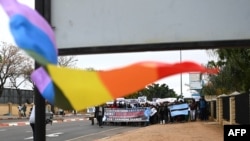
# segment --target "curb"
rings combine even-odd
[[[3,117],[5,118],[1,117],[0,116],[0,120],[11,120],[24,119],[29,119],[26,117]]]
[[[14,122],[10,123],[0,123],[0,127],[4,127],[15,126],[22,126],[29,125],[29,122]]]
[[[30,125],[29,121],[26,121],[22,122],[14,122],[4,123],[0,123],[0,127],[4,127],[17,126],[23,126]],[[76,121],[80,121],[89,120],[86,118],[74,118],[72,119],[61,119],[53,120],[53,123],[51,124],[55,123],[70,122]]]

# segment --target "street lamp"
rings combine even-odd
[[[182,87],[182,72],[180,75],[180,95],[183,96]],[[180,62],[182,62],[182,52],[180,48]]]

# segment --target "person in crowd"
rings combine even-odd
[[[45,104],[46,108],[45,106],[46,113],[52,112],[51,105],[46,99]]]
[[[151,110],[148,103],[146,103],[145,108],[146,106],[146,111],[145,109],[144,114],[147,119],[146,123],[145,121],[145,126],[148,126],[150,123],[150,118]]]
[[[74,110],[71,112],[75,115],[78,113],[76,112],[78,111]]]
[[[23,116],[24,117],[26,117],[26,113],[27,107],[25,102],[22,106]]]
[[[165,118],[164,120],[165,116],[165,108],[163,103],[160,103],[159,110],[158,115],[159,113],[159,118],[160,124],[165,124]]]
[[[189,104],[190,112],[190,121],[195,121],[196,120],[196,116],[197,104],[195,100],[196,99],[192,99],[191,103]]]
[[[99,105],[96,109],[97,113],[97,120],[100,128],[103,128],[102,124],[103,125],[104,108],[103,105]]]
[[[199,105],[200,115],[200,120],[207,120],[207,103],[204,97],[205,96],[202,96],[199,101]]]
[[[23,108],[21,104],[17,107],[18,109],[19,117],[23,117]]]
[[[95,111],[96,107],[89,107],[88,110],[91,116],[89,118],[90,122],[91,120],[91,125],[94,125],[95,121],[94,121],[96,117],[96,109]],[[93,117],[92,115],[93,113]]]
[[[34,104],[31,110],[31,113],[29,118],[29,122],[33,132],[33,139],[35,136],[35,106]]]
[[[118,105],[116,100],[115,99],[111,107],[112,108],[118,108]]]
[[[168,102],[167,102],[165,103],[164,104],[164,116],[165,124],[169,122],[169,113]]]
[[[64,116],[65,114],[64,110],[60,108],[59,107],[58,114]]]
[[[157,118],[158,114],[157,111],[158,113],[157,108],[155,105],[150,105],[151,110],[150,119],[150,124],[154,124],[157,123]]]
[[[30,117],[31,116],[32,108],[34,106],[30,107],[29,114],[28,116]]]
[[[125,105],[123,101],[119,101],[118,106],[118,108],[125,108]]]
[[[46,99],[45,104],[45,112],[46,120],[46,124],[50,124],[48,123],[52,124],[53,120],[53,113],[51,107],[51,105]]]
[[[90,120],[92,121],[92,125],[94,125],[94,119],[96,119],[97,120],[97,124],[99,124],[97,119],[98,117],[98,109],[97,111],[98,107],[99,106],[95,106],[95,108],[94,117]]]

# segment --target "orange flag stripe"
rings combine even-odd
[[[144,88],[149,84],[156,80],[157,80],[158,76],[157,67],[157,63],[145,62],[143,63],[136,63],[126,67],[121,68],[108,71],[99,72],[99,75],[101,79],[106,86],[113,98],[122,97],[132,93]]]
[[[204,68],[202,66],[192,62],[184,62],[172,64],[163,63],[159,62],[139,62],[141,63],[136,63],[129,66],[118,69],[112,70],[111,71],[99,72],[101,79],[106,86],[113,98],[122,97],[129,94],[130,94],[139,90],[145,88],[145,86],[153,82],[169,76],[181,73],[192,72],[202,72],[215,73],[218,71]]]

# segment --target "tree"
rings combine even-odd
[[[153,83],[149,85],[145,88],[126,97],[127,98],[138,98],[140,96],[146,96],[148,100],[152,100],[154,98],[164,98],[173,97],[177,97],[177,94],[172,90],[174,89],[169,89],[168,85],[164,84],[159,84]]]
[[[213,93],[217,95],[224,93],[225,94],[230,93],[234,91],[248,91],[250,88],[250,49],[246,48],[236,48],[232,49],[218,49],[214,50],[214,55],[215,53],[218,57],[218,61],[216,62],[209,62],[208,65],[213,66],[217,66],[221,69],[218,75],[210,76],[210,78],[209,85],[207,85],[203,88],[203,92],[207,94],[211,94]]]
[[[27,76],[23,74],[23,71],[32,66],[31,59],[26,56],[22,51],[13,45],[5,43],[6,42],[1,42],[0,57],[1,55],[0,70],[0,75],[1,73],[0,80],[0,96],[1,98],[4,88],[4,87],[8,79],[10,81],[11,87],[13,87],[17,89],[19,88],[21,84],[23,84]],[[20,94],[20,91],[17,91],[18,94]]]
[[[15,72],[10,75],[9,79],[12,85],[12,89],[13,87],[16,91],[18,95],[19,103],[19,104],[23,104],[21,102],[22,95],[21,94],[21,85],[23,85],[27,82],[30,82],[26,80],[29,79],[30,79],[30,72],[28,71],[33,70],[33,67],[32,67],[34,63],[33,62],[30,58],[23,56],[25,57],[21,57],[19,58],[23,60],[21,64],[18,65],[19,69]],[[31,88],[33,91],[34,85],[30,83]]]
[[[76,63],[78,60],[73,56],[59,56],[58,59],[58,64],[59,66],[70,67],[75,67]]]

